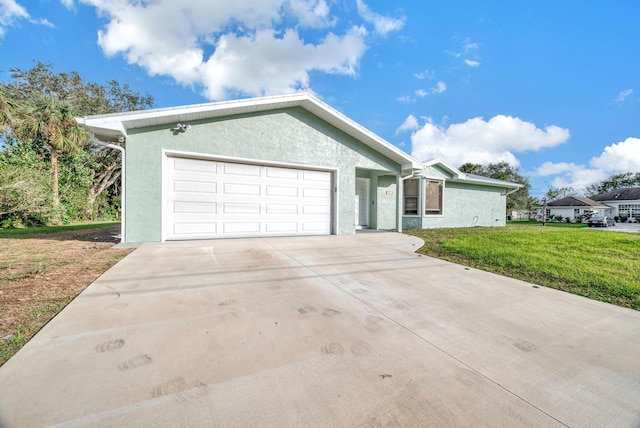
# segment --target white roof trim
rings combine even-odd
[[[119,137],[127,137],[128,130],[152,126],[171,125],[198,120],[220,117],[296,107],[301,107],[333,126],[337,128],[401,165],[404,170],[421,170],[422,166],[420,162],[375,134],[326,104],[307,92],[296,93],[294,94],[182,106],[102,115],[87,116],[76,119],[82,126],[102,140],[107,141],[117,141]]]
[[[524,187],[524,185],[491,178],[467,174],[454,167],[444,160],[438,158],[424,163],[423,164],[424,169],[434,166],[438,166],[449,171],[454,176],[450,181],[463,182],[467,182],[497,187],[502,187],[516,189]]]

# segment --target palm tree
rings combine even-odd
[[[51,166],[53,202],[54,209],[59,205],[58,166],[58,159],[61,154],[68,153],[73,154],[78,152],[87,141],[86,131],[80,127],[72,113],[72,107],[69,103],[50,96],[40,95],[31,100],[27,101],[18,113],[17,125],[14,129],[14,133],[20,140],[40,143],[49,150]]]
[[[6,95],[5,91],[4,86],[0,85],[0,127],[8,126],[12,124],[13,119],[13,115],[16,105],[14,101]]]

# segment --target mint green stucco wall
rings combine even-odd
[[[334,202],[338,204],[338,234],[354,234],[355,207],[354,203],[356,168],[370,176],[372,189],[371,194],[374,204],[378,208],[378,172],[392,173],[395,182],[395,175],[400,174],[400,165],[300,108],[295,108],[264,113],[229,117],[213,120],[188,122],[191,126],[187,132],[174,134],[170,129],[173,125],[132,130],[128,136],[126,146],[126,234],[128,242],[157,241],[162,240],[163,166],[163,149],[198,154],[236,158],[256,161],[286,163],[331,169],[337,169],[336,182],[338,193]],[[377,209],[375,223],[383,225],[395,224],[396,213],[395,196],[397,190],[394,185],[393,204],[389,204],[385,193],[382,204],[383,210]],[[383,185],[389,187],[389,179],[385,178]]]
[[[505,226],[506,222],[506,190],[502,188],[465,183],[446,181],[443,198],[443,216],[403,216],[403,227],[407,229],[430,228],[444,228],[473,227],[480,226],[484,227]],[[420,194],[423,195],[423,187]]]

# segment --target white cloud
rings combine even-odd
[[[618,95],[614,100],[614,102],[622,102],[629,96],[633,94],[633,89],[628,89],[620,92]]]
[[[368,6],[361,0],[356,0],[358,12],[363,19],[368,22],[373,24],[377,32],[378,33],[384,36],[390,32],[400,30],[404,25],[404,19],[397,19],[380,15],[370,10]]]
[[[429,70],[425,70],[425,71],[419,73],[415,73],[414,76],[416,78],[420,80],[429,79],[431,79],[430,80],[435,78],[435,72]]]
[[[318,70],[329,73],[352,75],[356,73],[357,61],[364,51],[365,47],[363,41],[358,35],[358,29],[340,38],[330,33],[320,45],[305,44],[295,30],[289,30],[279,39],[272,30],[263,30],[258,32],[255,37],[238,37],[230,35],[221,38],[216,51],[206,63],[200,68],[204,85],[207,89],[205,95],[211,99],[222,99],[229,88],[235,88],[251,94],[275,94],[293,92],[300,88],[309,88],[309,70]],[[273,58],[278,58],[277,67],[272,64]]]
[[[396,135],[402,132],[415,130],[419,128],[419,124],[418,120],[415,116],[411,115],[409,115],[401,125],[396,129],[395,133]]]
[[[456,166],[468,162],[485,164],[486,163],[505,161],[515,166],[520,165],[514,153],[541,149],[547,147],[552,147],[566,142],[569,137],[569,130],[551,125],[541,129],[533,124],[510,116],[498,115],[485,122],[481,117],[470,119],[464,123],[452,124],[447,127],[436,125],[429,121],[412,134],[412,156],[424,161],[436,158],[442,158]]]
[[[408,103],[416,101],[413,99],[409,96],[398,96],[396,99],[397,102],[404,103]]]
[[[555,176],[551,184],[556,188],[570,186],[582,193],[587,185],[601,181],[612,175],[631,171],[635,172],[640,171],[640,139],[631,137],[624,141],[607,146],[600,155],[592,158],[587,165],[561,162],[556,163],[546,162],[534,171],[532,175],[546,177]]]
[[[590,166],[609,171],[623,172],[632,171],[640,171],[640,138],[628,138],[624,141],[606,147],[601,155],[593,158],[589,161]]]
[[[478,67],[480,64],[480,62],[472,60],[466,59],[464,61],[467,66],[474,68],[474,67]]]
[[[477,42],[473,42],[468,38],[461,39],[462,40],[460,49],[455,51],[451,50],[446,50],[445,52],[450,55],[454,57],[459,58],[467,55],[479,49],[479,45]]]
[[[0,37],[2,37],[6,34],[7,28],[14,25],[18,20],[25,20],[31,24],[42,25],[53,27],[52,23],[45,19],[33,19],[30,15],[25,7],[13,0],[0,0]]]
[[[442,93],[446,91],[447,87],[445,83],[441,81],[438,81],[435,87],[434,86],[431,90],[432,93],[438,93],[436,94]]]
[[[339,31],[333,30],[339,20],[330,8],[336,3],[326,0],[246,0],[224,1],[156,0],[152,2],[135,0],[77,0],[81,3],[95,7],[100,15],[109,21],[98,33],[98,43],[107,56],[121,55],[130,63],[142,67],[151,75],[167,75],[181,84],[198,88],[210,99],[218,100],[240,95],[258,96],[309,89],[311,71],[352,76],[357,74],[360,61],[367,49],[366,42],[369,33],[364,26],[371,24],[379,34],[386,34],[402,27],[403,21],[385,17],[372,11],[360,0],[357,7],[364,23],[352,25]],[[74,0],[60,0],[68,8],[74,7]],[[312,29],[311,39],[305,39],[305,29]]]
[[[431,94],[439,94],[445,92],[447,88],[446,83],[442,82],[443,81],[438,81],[435,86],[428,91],[423,89],[419,89],[415,91],[415,95],[421,98],[423,98]],[[400,97],[396,99],[402,102],[406,102],[410,100],[415,101],[407,97]]]

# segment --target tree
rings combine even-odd
[[[468,163],[463,164],[459,169],[464,173],[477,175],[486,177],[515,183],[524,185],[515,192],[507,196],[507,203],[506,205],[507,211],[518,210],[531,210],[535,204],[535,200],[530,197],[530,185],[527,177],[520,175],[518,169],[503,161],[498,163],[491,163],[487,165]]]
[[[86,81],[76,71],[55,73],[52,65],[34,61],[33,67],[26,70],[15,68],[10,69],[13,80],[3,87],[8,98],[15,100],[19,104],[25,104],[43,96],[57,99],[70,105],[74,113],[80,116],[137,110],[153,107],[153,96],[140,94],[134,91],[126,84],[121,84],[115,80],[110,80],[105,85]],[[77,160],[65,155],[60,160],[76,175],[67,177],[76,181],[82,177],[86,181],[84,186],[74,185],[73,189],[77,192],[82,191],[85,195],[81,198],[73,196],[74,204],[81,200],[85,204],[79,211],[89,218],[95,217],[95,201],[105,201],[100,196],[104,194],[111,198],[116,198],[118,194],[116,185],[121,175],[120,155],[117,150],[89,143],[84,145],[82,155]],[[30,143],[45,157],[49,156],[50,150],[39,141],[31,141]]]
[[[640,172],[625,172],[627,173],[616,174],[611,176],[606,179],[599,182],[591,184],[585,187],[585,192],[588,197],[612,191],[618,189],[640,186]]]
[[[573,187],[569,186],[557,188],[550,186],[545,196],[547,201],[552,201],[564,198],[570,196],[575,196],[577,193]]]
[[[13,99],[7,96],[6,89],[2,86],[0,86],[0,128],[11,125],[13,121],[13,116],[16,105]]]
[[[73,114],[71,105],[52,96],[39,95],[23,104],[18,113],[17,125],[14,129],[14,133],[19,139],[43,145],[48,150],[51,167],[51,175],[53,208],[57,209],[59,202],[58,173],[58,159],[61,154],[78,152],[87,141],[86,132],[77,123]]]
[[[51,187],[46,178],[47,164],[41,160],[36,152],[26,145],[18,146],[10,142],[5,147],[4,151],[0,153],[0,217],[6,225],[11,226],[18,224],[31,223],[38,216],[45,213],[50,206]]]
[[[111,80],[104,85],[93,82],[86,82],[77,71],[55,73],[51,64],[47,64],[37,61],[28,71],[17,68],[10,68],[12,80],[6,87],[7,95],[18,102],[29,100],[39,95],[50,96],[69,103],[74,108],[74,112],[80,116],[139,110],[154,106],[153,96],[147,94],[142,95],[134,91],[126,84],[121,85],[117,80]]]

